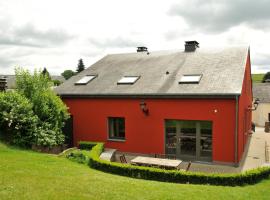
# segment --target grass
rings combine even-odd
[[[0,199],[78,199],[155,199],[209,199],[269,199],[270,193],[270,179],[265,180],[255,185],[239,187],[226,187],[220,186],[177,184],[134,179],[105,173],[91,169],[88,166],[69,161],[69,160],[52,155],[44,154],[13,148],[0,143]]]
[[[264,74],[252,74],[252,79],[253,83],[261,83],[264,76]]]

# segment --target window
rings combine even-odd
[[[75,85],[86,85],[87,84],[95,78],[96,78],[96,75],[87,75],[85,76],[75,83]]]
[[[137,76],[125,76],[121,78],[117,83],[118,84],[133,84],[141,77]]]
[[[109,128],[109,139],[112,139],[125,140],[125,119],[120,117],[110,117],[108,118]]]
[[[182,75],[182,77],[180,79],[179,84],[190,83],[199,83],[201,79],[202,75],[200,74],[196,74],[192,75]]]

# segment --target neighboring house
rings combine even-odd
[[[185,50],[148,52],[146,47],[139,47],[136,53],[131,53],[108,55],[103,58],[82,72],[68,80],[55,90],[62,98],[68,107],[73,118],[74,144],[81,140],[105,142],[106,147],[114,148],[123,152],[128,152],[148,154],[168,154],[176,155],[178,159],[188,160],[207,161],[217,163],[238,164],[242,157],[251,127],[251,113],[252,95],[249,47],[239,47],[217,50],[211,50],[198,49],[197,41],[188,41],[185,46]]]
[[[269,121],[270,113],[270,83],[254,83],[253,86],[253,97],[254,99],[259,98],[260,102],[259,106],[258,107],[252,114],[252,121],[258,126],[265,126],[265,122]]]
[[[6,78],[7,84],[7,89],[15,89],[16,85],[16,79],[15,75],[0,75],[0,77],[2,77]]]
[[[16,87],[16,76],[14,75],[0,75],[0,77],[2,77],[6,78],[7,82],[7,89],[15,89]],[[57,76],[53,75],[52,77],[51,75],[52,80],[59,80],[60,82],[64,82],[65,80],[63,76]]]

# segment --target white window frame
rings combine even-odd
[[[199,83],[202,77],[202,74],[185,74],[183,75],[182,75],[179,81],[179,84],[184,84],[195,83]]]
[[[119,85],[124,84],[133,84],[137,81],[139,81],[137,80],[141,77],[139,76],[124,76],[119,80],[118,80],[117,84],[121,84]],[[130,78],[134,80],[129,80]]]
[[[75,81],[75,85],[86,85],[91,81],[97,77],[97,75],[85,75],[85,76],[81,78],[81,79],[76,82]]]

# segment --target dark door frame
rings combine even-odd
[[[179,159],[191,161],[203,161],[212,162],[213,153],[213,149],[210,157],[204,157],[200,155],[201,143],[201,122],[205,122],[206,121],[211,122],[212,136],[212,148],[213,146],[213,121],[203,120],[189,120],[169,119],[165,119],[164,122],[164,128],[165,132],[164,136],[164,150],[165,154],[167,154],[167,150],[166,146],[167,140],[166,121],[171,120],[177,121],[176,124],[176,154],[175,156]],[[195,156],[191,156],[183,154],[181,154],[181,134],[182,136],[181,129],[181,123],[184,121],[195,121],[196,123],[196,136],[195,134],[196,140],[196,147],[195,145],[196,151]]]

